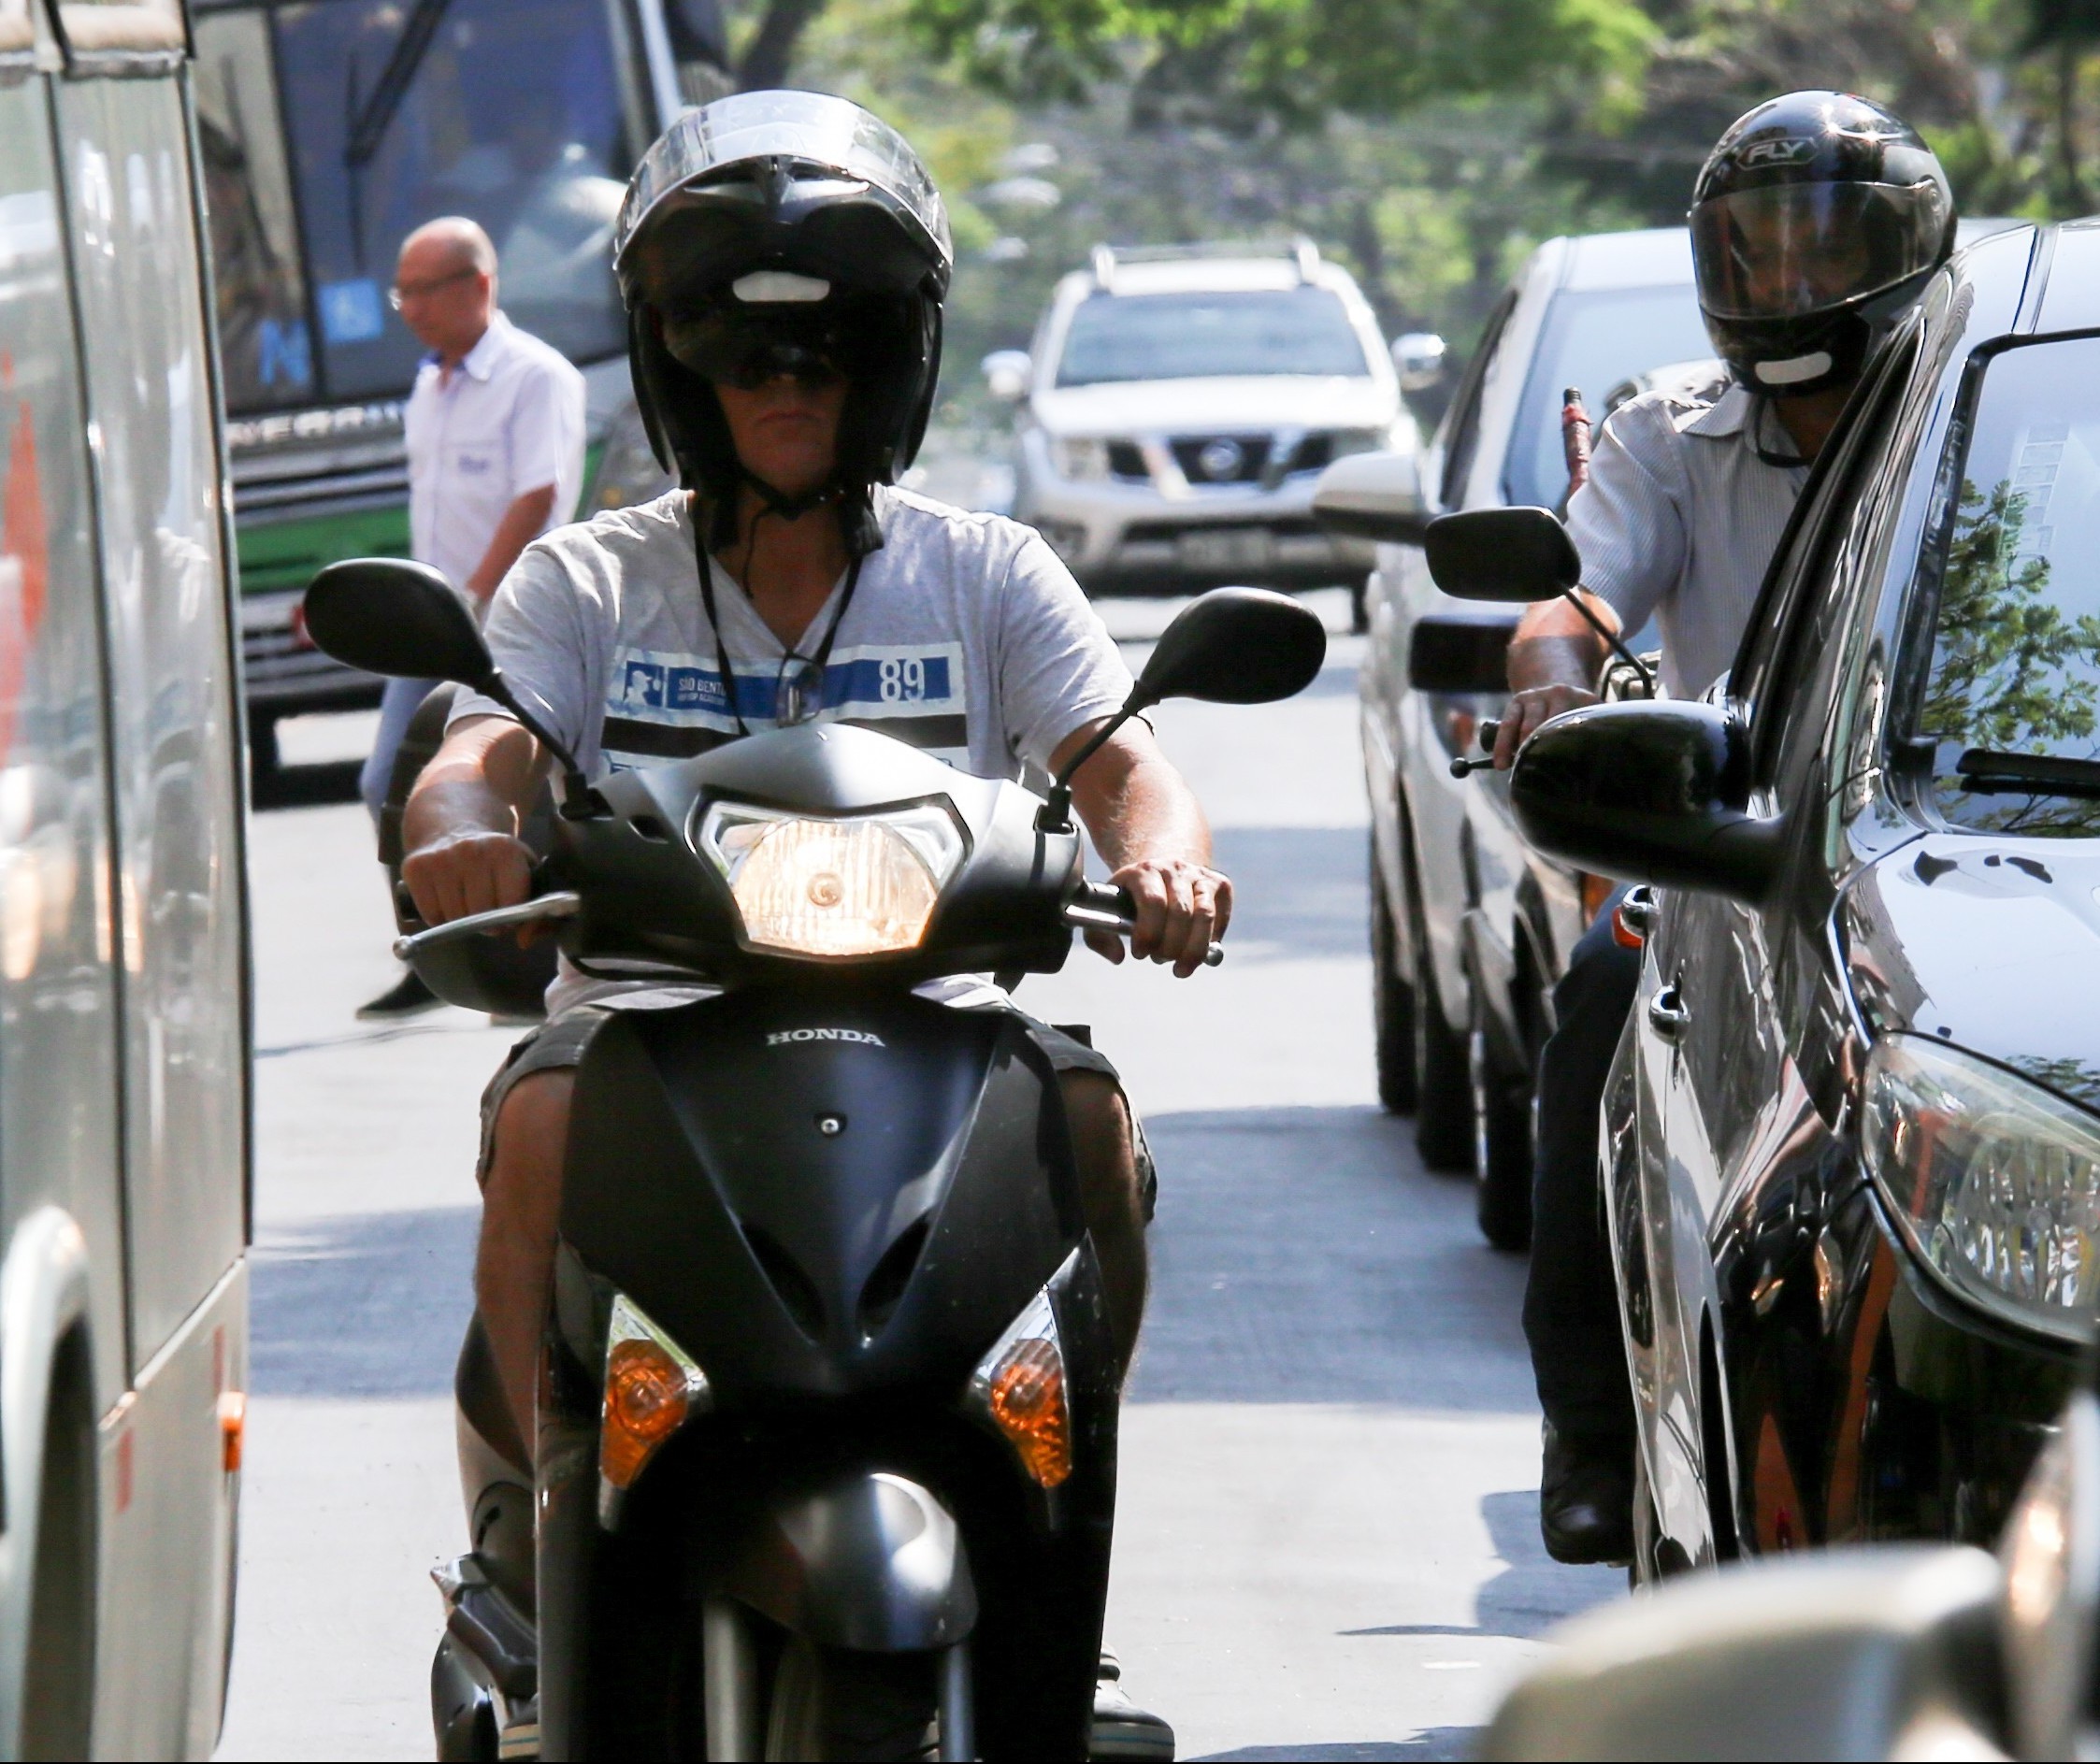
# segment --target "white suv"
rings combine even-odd
[[[1312,485],[1335,457],[1377,450],[1415,451],[1418,439],[1374,315],[1350,276],[1304,242],[1277,256],[1189,247],[1126,252],[1097,246],[1090,267],[1061,280],[1028,351],[998,351],[984,363],[993,393],[1018,405],[1014,515],[1039,528],[1089,592],[1174,593],[1235,581],[1282,586],[1361,585],[1375,559],[1369,544],[1327,537],[1311,519]],[[1441,347],[1433,338],[1406,338],[1409,369],[1433,380]]]

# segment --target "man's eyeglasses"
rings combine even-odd
[[[425,297],[453,283],[475,277],[482,273],[471,265],[443,276],[415,283],[396,285],[387,290],[386,301],[393,310],[401,311],[407,300]]]

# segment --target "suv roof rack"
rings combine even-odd
[[[1284,258],[1294,263],[1301,282],[1313,281],[1321,255],[1314,240],[1301,234],[1287,242],[1233,242],[1218,241],[1181,244],[1117,247],[1104,242],[1095,244],[1090,254],[1090,271],[1099,288],[1112,292],[1116,269],[1121,265],[1214,259]]]

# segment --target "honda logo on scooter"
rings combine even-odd
[[[771,1032],[767,1035],[767,1046],[820,1041],[842,1041],[882,1048],[885,1045],[877,1034],[849,1028],[828,1027],[812,1027]]]

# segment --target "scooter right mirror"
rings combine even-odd
[[[1423,538],[1426,560],[1435,584],[1447,595],[1469,600],[1527,603],[1549,600],[1577,586],[1581,576],[1581,560],[1559,518],[1544,508],[1510,507],[1446,514],[1428,523]]]
[[[336,563],[317,573],[303,601],[306,628],[317,645],[330,656],[367,672],[395,677],[450,680],[484,692],[496,678],[495,665],[468,608],[440,572],[424,564],[391,558],[361,558]]]
[[[1171,697],[1187,697],[1221,703],[1259,704],[1288,698],[1312,682],[1325,662],[1326,634],[1318,616],[1294,599],[1270,590],[1227,586],[1201,595],[1177,615],[1159,638],[1136,684],[1130,704],[1140,709]]]

